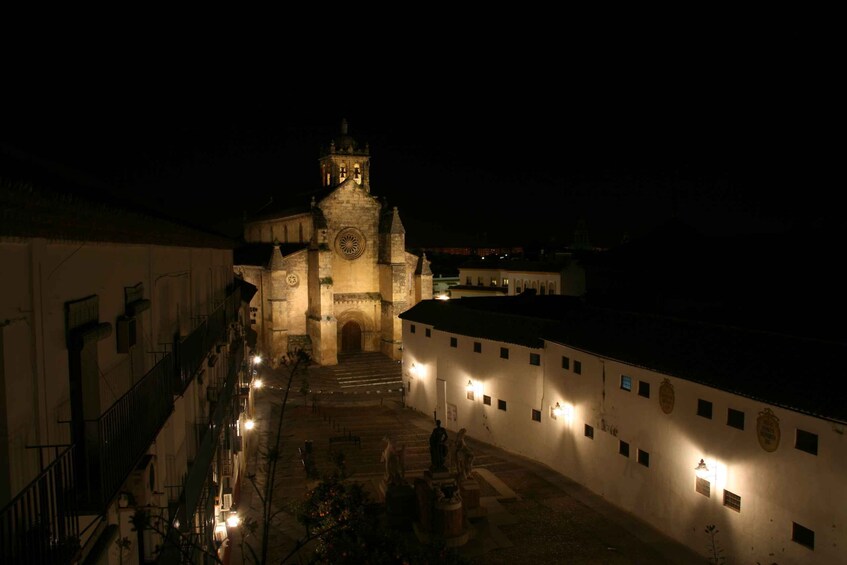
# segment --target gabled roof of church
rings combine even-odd
[[[268,268],[272,265],[275,248],[275,243],[259,242],[257,243],[246,243],[235,249],[233,253],[233,265],[253,266],[257,267]],[[308,247],[308,243],[301,243],[283,243],[279,244],[279,256],[285,256]]]

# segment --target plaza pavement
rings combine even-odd
[[[360,481],[376,502],[383,500],[380,485],[384,470],[380,457],[387,434],[397,446],[405,446],[405,478],[411,482],[429,467],[428,438],[433,426],[432,416],[403,407],[400,363],[375,352],[341,356],[339,366],[308,368],[309,394],[299,393],[302,379],[298,376],[293,380],[281,427],[281,455],[273,497],[275,510],[282,510],[270,531],[267,563],[306,563],[313,545],[297,546],[306,533],[293,514],[293,507],[316,481],[308,479],[298,449],[310,441],[318,475],[334,470],[332,451],[343,450],[350,480]],[[487,515],[469,521],[469,540],[457,550],[473,564],[514,564],[518,563],[592,565],[695,565],[708,563],[705,557],[672,540],[629,513],[622,511],[547,466],[467,437],[467,443],[474,453],[474,476],[480,484],[481,503]],[[244,480],[236,496],[238,513],[261,521],[261,499],[266,477],[265,466],[258,455],[257,444],[266,446],[275,434],[289,373],[283,368],[262,369],[261,374],[267,386],[257,392],[254,408],[258,426],[247,440],[248,470],[259,490]],[[259,538],[241,539],[241,530],[232,527],[225,561],[232,565],[253,564],[247,544],[260,552]],[[337,441],[330,445],[330,438],[348,438],[352,441]]]

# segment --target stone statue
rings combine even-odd
[[[382,438],[385,445],[381,458],[381,462],[385,463],[385,469],[384,480],[387,485],[400,485],[405,484],[405,480],[404,457],[405,447],[396,448],[390,438],[387,435]]]
[[[454,441],[452,454],[453,462],[456,468],[457,475],[459,479],[466,479],[470,478],[472,471],[472,467],[474,456],[473,452],[467,445],[465,439],[466,429],[462,427],[459,431]]]
[[[447,447],[448,435],[446,429],[441,427],[441,420],[436,420],[436,425],[431,434],[429,440],[431,460],[431,468],[433,471],[440,470],[447,470],[445,463],[448,449]]]

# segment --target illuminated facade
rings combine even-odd
[[[590,307],[578,299],[560,296],[520,296],[423,302],[403,314],[404,347],[403,366],[407,405],[427,415],[434,411],[451,432],[465,427],[469,436],[541,462],[700,553],[706,548],[705,525],[715,524],[720,531],[719,542],[729,563],[846,563],[847,511],[841,495],[847,486],[843,470],[847,464],[845,386],[840,376],[847,350],[842,344]]]
[[[319,160],[321,187],[293,203],[280,201],[277,210],[263,210],[262,216],[245,221],[244,238],[248,244],[236,252],[235,273],[260,289],[251,303],[251,323],[258,335],[258,348],[275,362],[291,350],[304,347],[318,364],[336,365],[338,352],[380,351],[392,358],[400,360],[402,341],[401,325],[398,315],[421,300],[432,298],[432,274],[425,256],[420,257],[405,251],[405,231],[396,207],[389,209],[370,193],[370,151],[366,144],[363,148],[349,134],[343,121],[340,135],[334,138]]]
[[[243,361],[250,286],[233,277],[232,260],[235,242],[133,212],[68,196],[71,187],[0,183],[0,263],[3,273],[0,300],[0,563],[76,563],[207,562],[203,552],[217,553],[241,472],[247,467],[242,442],[251,382]],[[131,521],[139,510],[148,513],[150,527],[137,531]]]

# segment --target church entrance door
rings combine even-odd
[[[361,336],[361,328],[357,322],[353,321],[349,321],[342,326],[341,339],[341,353],[352,353],[362,351]]]

